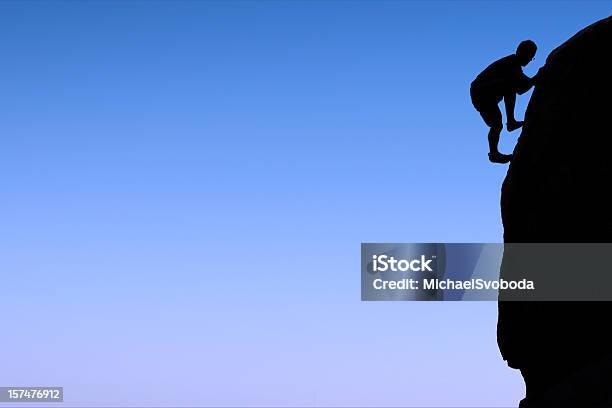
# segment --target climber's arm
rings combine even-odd
[[[516,81],[516,90],[517,94],[521,95],[525,93],[534,86],[535,82],[537,78],[537,74],[533,77],[531,77],[531,78],[527,76],[521,71]]]

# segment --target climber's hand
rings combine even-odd
[[[537,83],[538,80],[540,80],[543,74],[543,68],[545,67],[540,67],[537,72],[532,79],[533,82],[536,83]]]

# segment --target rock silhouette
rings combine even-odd
[[[502,187],[501,208],[505,242],[612,242],[612,90],[612,16],[583,29],[551,53],[541,71],[526,112],[523,129],[513,154],[513,159]],[[526,384],[526,396],[520,407],[597,407],[612,406],[612,302],[499,302],[498,343],[503,357],[510,367],[520,369]]]

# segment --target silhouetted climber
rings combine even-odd
[[[507,130],[511,132],[523,126],[523,121],[517,121],[514,116],[514,110],[516,98],[516,94],[524,94],[534,85],[537,74],[531,79],[523,73],[522,68],[534,59],[537,48],[536,44],[529,39],[520,43],[515,54],[509,55],[494,62],[481,72],[471,84],[470,93],[473,105],[480,114],[486,124],[490,128],[488,136],[489,148],[489,160],[494,163],[508,163],[512,158],[512,154],[503,154],[499,152],[498,147],[501,132],[503,128],[501,111],[498,106],[499,102],[504,99],[507,122]]]

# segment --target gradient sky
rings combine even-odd
[[[66,405],[128,405],[461,406],[512,406],[524,392],[520,375],[502,362],[495,341],[496,303],[360,302],[360,242],[501,242],[502,236],[498,200],[506,167],[487,162],[486,128],[468,100],[469,82],[490,62],[512,52],[520,41],[531,37],[539,45],[538,56],[524,71],[532,76],[550,51],[587,24],[609,15],[610,2],[508,2],[318,1],[308,2],[208,1],[8,2],[0,2],[0,193],[0,254],[2,322],[0,386],[64,385]],[[510,152],[519,134],[503,132],[501,150]],[[522,118],[529,94],[518,98],[517,117]]]

